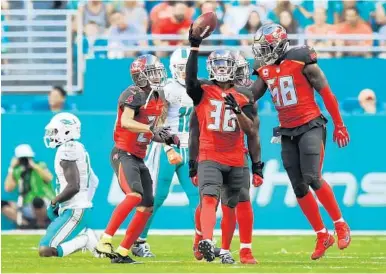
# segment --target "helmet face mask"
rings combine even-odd
[[[252,46],[252,50],[254,54],[255,59],[261,61],[266,65],[271,65],[275,63],[286,51],[289,44],[286,31],[283,27],[277,24],[268,24],[261,27],[256,33],[254,38],[254,42]]]
[[[235,79],[236,79],[237,84],[242,86],[246,86],[249,84],[250,80],[250,72],[249,65],[247,64],[242,64],[244,65],[237,66]]]
[[[235,80],[236,68],[236,61],[234,55],[229,51],[225,51],[219,50],[211,53],[208,58],[207,63],[207,68],[209,75],[209,80],[215,80],[219,82],[224,82],[231,81]]]

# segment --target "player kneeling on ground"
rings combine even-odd
[[[57,148],[55,159],[55,171],[57,178],[57,195],[51,202],[47,209],[47,214],[52,222],[48,227],[45,235],[41,240],[39,246],[39,255],[42,257],[50,257],[54,256],[61,257],[66,256],[81,249],[86,248],[96,256],[95,249],[97,243],[97,239],[93,231],[87,227],[91,216],[92,200],[98,183],[98,179],[91,169],[89,156],[83,145],[76,140],[80,138],[81,125],[79,120],[75,115],[68,113],[61,113],[54,116],[45,129],[46,131],[44,139],[45,143],[48,148]]]

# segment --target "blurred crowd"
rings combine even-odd
[[[349,34],[364,34],[370,35],[374,33],[386,34],[386,1],[364,1],[346,0],[338,1],[316,0],[312,1],[284,0],[195,1],[126,1],[98,0],[82,1],[67,1],[67,8],[78,10],[82,18],[84,33],[83,52],[98,57],[119,58],[136,54],[135,50],[122,51],[122,47],[154,45],[162,46],[173,45],[185,45],[187,41],[161,40],[143,41],[135,38],[142,35],[151,34],[186,34],[191,23],[200,15],[207,12],[216,12],[219,24],[214,33],[231,36],[241,34],[254,34],[261,25],[268,22],[281,23],[291,35],[301,33],[318,35]],[[317,47],[342,46],[369,46],[373,45],[386,46],[386,41],[379,42],[371,39],[355,40],[341,40],[324,38],[304,41],[309,45]],[[370,52],[345,52],[324,52],[319,56],[325,58],[347,56],[355,56],[372,57]],[[234,46],[239,45],[251,45],[251,39],[234,40],[230,39],[220,41],[205,41],[205,44]],[[104,46],[109,50],[98,50],[98,46]],[[299,44],[297,40],[292,40],[291,45]],[[162,52],[156,53],[162,56]],[[380,53],[383,57],[386,53]]]

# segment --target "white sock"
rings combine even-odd
[[[321,233],[326,233],[327,232],[326,228],[321,229],[323,230],[316,231],[316,234]]]
[[[85,247],[88,240],[88,236],[86,235],[80,235],[69,241],[65,242],[58,246],[58,254],[62,257],[69,255],[75,252],[76,251],[81,249]]]
[[[251,243],[246,244],[248,243],[240,243],[240,249],[246,248],[251,249],[252,245]]]
[[[344,222],[344,220],[341,216],[341,218],[335,221],[334,220],[334,224],[340,222]]]
[[[221,249],[220,251],[220,255],[226,254],[229,253],[229,250],[227,250]]]

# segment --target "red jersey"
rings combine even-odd
[[[254,74],[258,74],[261,79],[266,83],[271,94],[272,99],[278,114],[281,127],[286,128],[293,128],[301,126],[316,118],[322,114],[316,102],[314,96],[314,89],[303,73],[303,69],[305,65],[317,62],[316,52],[311,48],[307,46],[303,46],[290,49],[285,55],[283,59],[279,64],[267,65],[261,65],[257,61],[254,66]]]
[[[231,92],[241,107],[242,108],[248,104],[253,104],[250,91],[245,88],[239,87],[233,87],[227,90],[223,90],[211,81],[201,81],[201,87],[203,91],[202,97],[199,103],[195,108],[199,124],[200,133],[199,142],[199,157],[198,161],[211,160],[228,166],[243,167],[245,164],[244,141],[244,134],[239,127],[236,116],[232,110],[226,109],[223,97]]]
[[[125,107],[128,107],[135,110],[134,120],[146,124],[156,124],[159,117],[163,111],[164,103],[163,99],[160,94],[156,97],[153,92],[152,96],[146,105],[148,94],[138,87],[133,85],[127,88],[119,97],[117,118],[114,129],[114,141],[116,147],[136,156],[143,159],[146,155],[147,145],[151,142],[152,134],[150,133],[137,133],[129,131],[121,126],[121,117]]]

